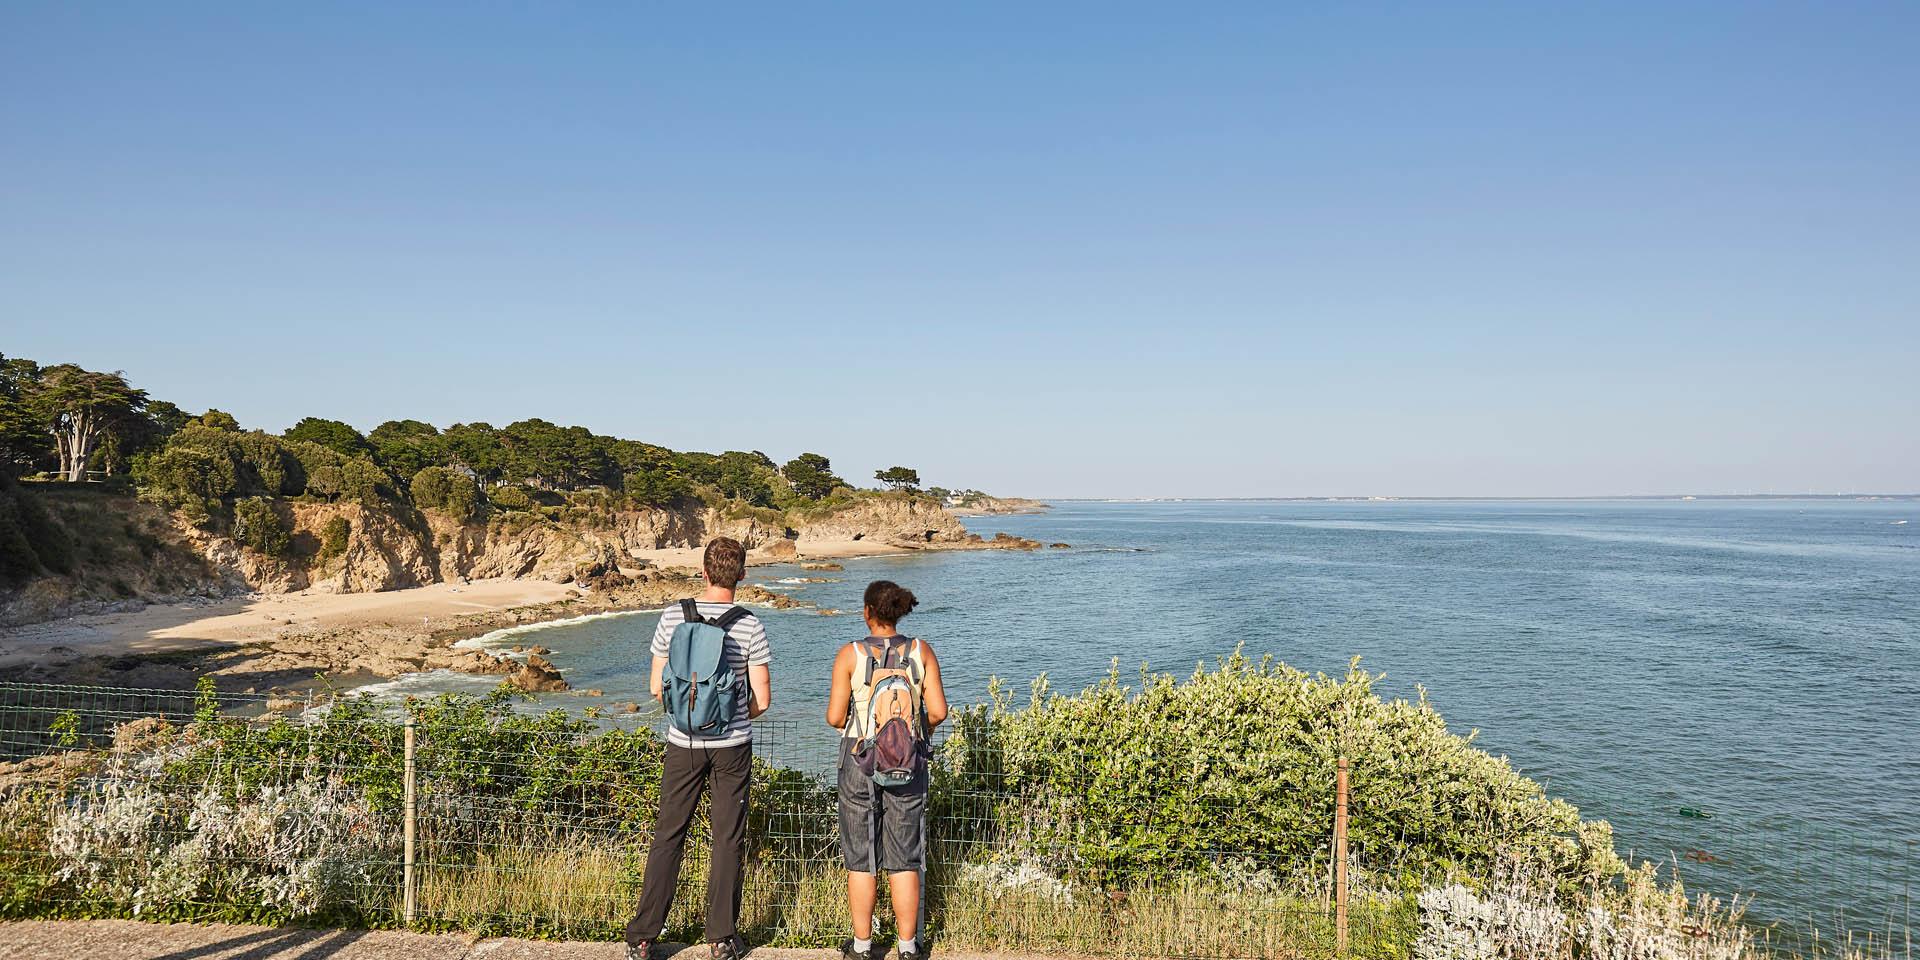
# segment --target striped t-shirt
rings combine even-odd
[[[667,724],[667,740],[671,744],[683,747],[728,747],[750,743],[752,734],[749,712],[752,696],[748,673],[750,665],[768,665],[771,661],[771,650],[763,623],[756,615],[749,613],[731,625],[726,637],[725,657],[737,676],[738,686],[735,701],[735,715],[722,733],[712,735],[692,736]],[[651,645],[651,653],[657,657],[667,657],[674,628],[685,622],[680,603],[674,602],[662,611]],[[711,622],[736,605],[732,603],[701,601],[697,605],[701,616]]]

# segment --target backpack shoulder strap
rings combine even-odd
[[[731,627],[750,614],[750,610],[736,604],[712,622],[723,631],[729,631]]]
[[[699,623],[704,621],[698,610],[697,600],[693,598],[686,598],[679,601],[684,621],[688,623]]]

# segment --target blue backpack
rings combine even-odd
[[[735,715],[737,691],[741,685],[726,656],[727,631],[750,612],[737,605],[710,622],[700,615],[695,599],[681,600],[684,622],[676,626],[671,637],[664,679],[664,705],[672,727],[692,737],[716,737],[724,733]]]

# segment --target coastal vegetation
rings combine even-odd
[[[817,453],[802,453],[782,467],[758,451],[686,452],[532,418],[508,424],[458,423],[442,429],[420,420],[389,420],[365,434],[343,421],[307,416],[280,434],[244,429],[232,415],[214,409],[195,417],[134,387],[120,373],[98,373],[70,364],[42,366],[30,360],[0,357],[0,470],[14,477],[33,475],[66,480],[130,477],[145,497],[187,513],[197,524],[233,524],[240,503],[251,498],[308,498],[325,502],[431,507],[465,518],[487,509],[524,510],[561,505],[574,493],[591,490],[636,507],[667,507],[691,498],[717,507],[730,503],[784,510],[860,493],[833,473],[829,459]],[[876,474],[891,489],[917,488],[918,472],[897,466]]]
[[[1070,696],[1038,683],[1023,706],[1004,693],[963,713],[934,760],[931,933],[947,947],[1196,955],[1325,956],[1333,952],[1329,907],[1334,760],[1353,760],[1353,954],[1445,960],[1744,958],[1758,949],[1732,913],[1622,860],[1606,829],[1454,734],[1426,702],[1382,701],[1364,670],[1331,679],[1233,656],[1184,680],[1151,674],[1128,686],[1117,676]],[[7,916],[114,916],[399,925],[404,782],[401,723],[363,699],[341,698],[319,717],[247,719],[227,715],[209,687],[189,718],[133,721],[116,728],[52,711],[41,716],[44,744],[67,751],[32,775],[0,775],[0,912]],[[616,938],[632,901],[658,788],[660,742],[651,731],[616,729],[561,712],[525,713],[503,692],[479,699],[451,695],[412,703],[420,799],[419,927],[489,934]],[[813,758],[755,767],[745,920],[756,942],[825,946],[842,934],[828,752],[798,749],[777,731],[767,751]],[[675,936],[698,936],[697,897],[686,897],[669,923]]]
[[[630,551],[690,545],[722,531],[758,546],[804,536],[808,524],[833,526],[833,536],[851,540],[961,543],[966,530],[941,512],[941,501],[918,493],[918,472],[898,466],[878,474],[886,489],[859,489],[838,476],[826,455],[805,451],[781,466],[760,451],[687,452],[533,418],[497,426],[477,421],[441,427],[416,419],[388,420],[365,433],[340,420],[307,416],[278,434],[246,427],[217,408],[195,415],[134,386],[121,374],[0,356],[0,607],[0,622],[25,622],[129,599],[182,596],[145,590],[138,571],[100,568],[95,559],[126,554],[130,538],[61,508],[54,488],[93,488],[108,496],[93,500],[93,508],[148,534],[149,504],[179,529],[167,542],[183,542],[207,561],[173,578],[194,591],[288,590],[333,578],[340,590],[386,589],[467,576],[595,577],[614,570]],[[28,585],[50,580],[26,605],[14,604]]]

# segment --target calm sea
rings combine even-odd
[[[844,573],[805,574],[793,567],[754,568],[751,579],[853,615],[826,618],[807,610],[765,612],[776,653],[776,717],[817,724],[834,650],[865,632],[856,614],[866,582],[889,577],[916,590],[922,605],[905,626],[938,643],[951,697],[979,699],[994,674],[1024,686],[1043,671],[1063,690],[1098,680],[1117,658],[1125,675],[1144,664],[1181,673],[1241,646],[1308,670],[1338,673],[1352,656],[1388,677],[1382,692],[1410,697],[1421,684],[1450,723],[1584,811],[1614,823],[1621,845],[1680,870],[1693,889],[1754,893],[1758,915],[1828,921],[1845,904],[1854,923],[1910,922],[1920,836],[1920,501],[1595,502],[1293,502],[1066,504],[1043,515],[970,520],[971,529],[1071,542],[1072,550],[933,554],[849,561]],[[603,688],[609,701],[645,698],[645,647],[655,618],[639,614],[542,629],[502,642],[546,644],[575,688]],[[804,575],[842,578],[827,584],[781,583]]]

